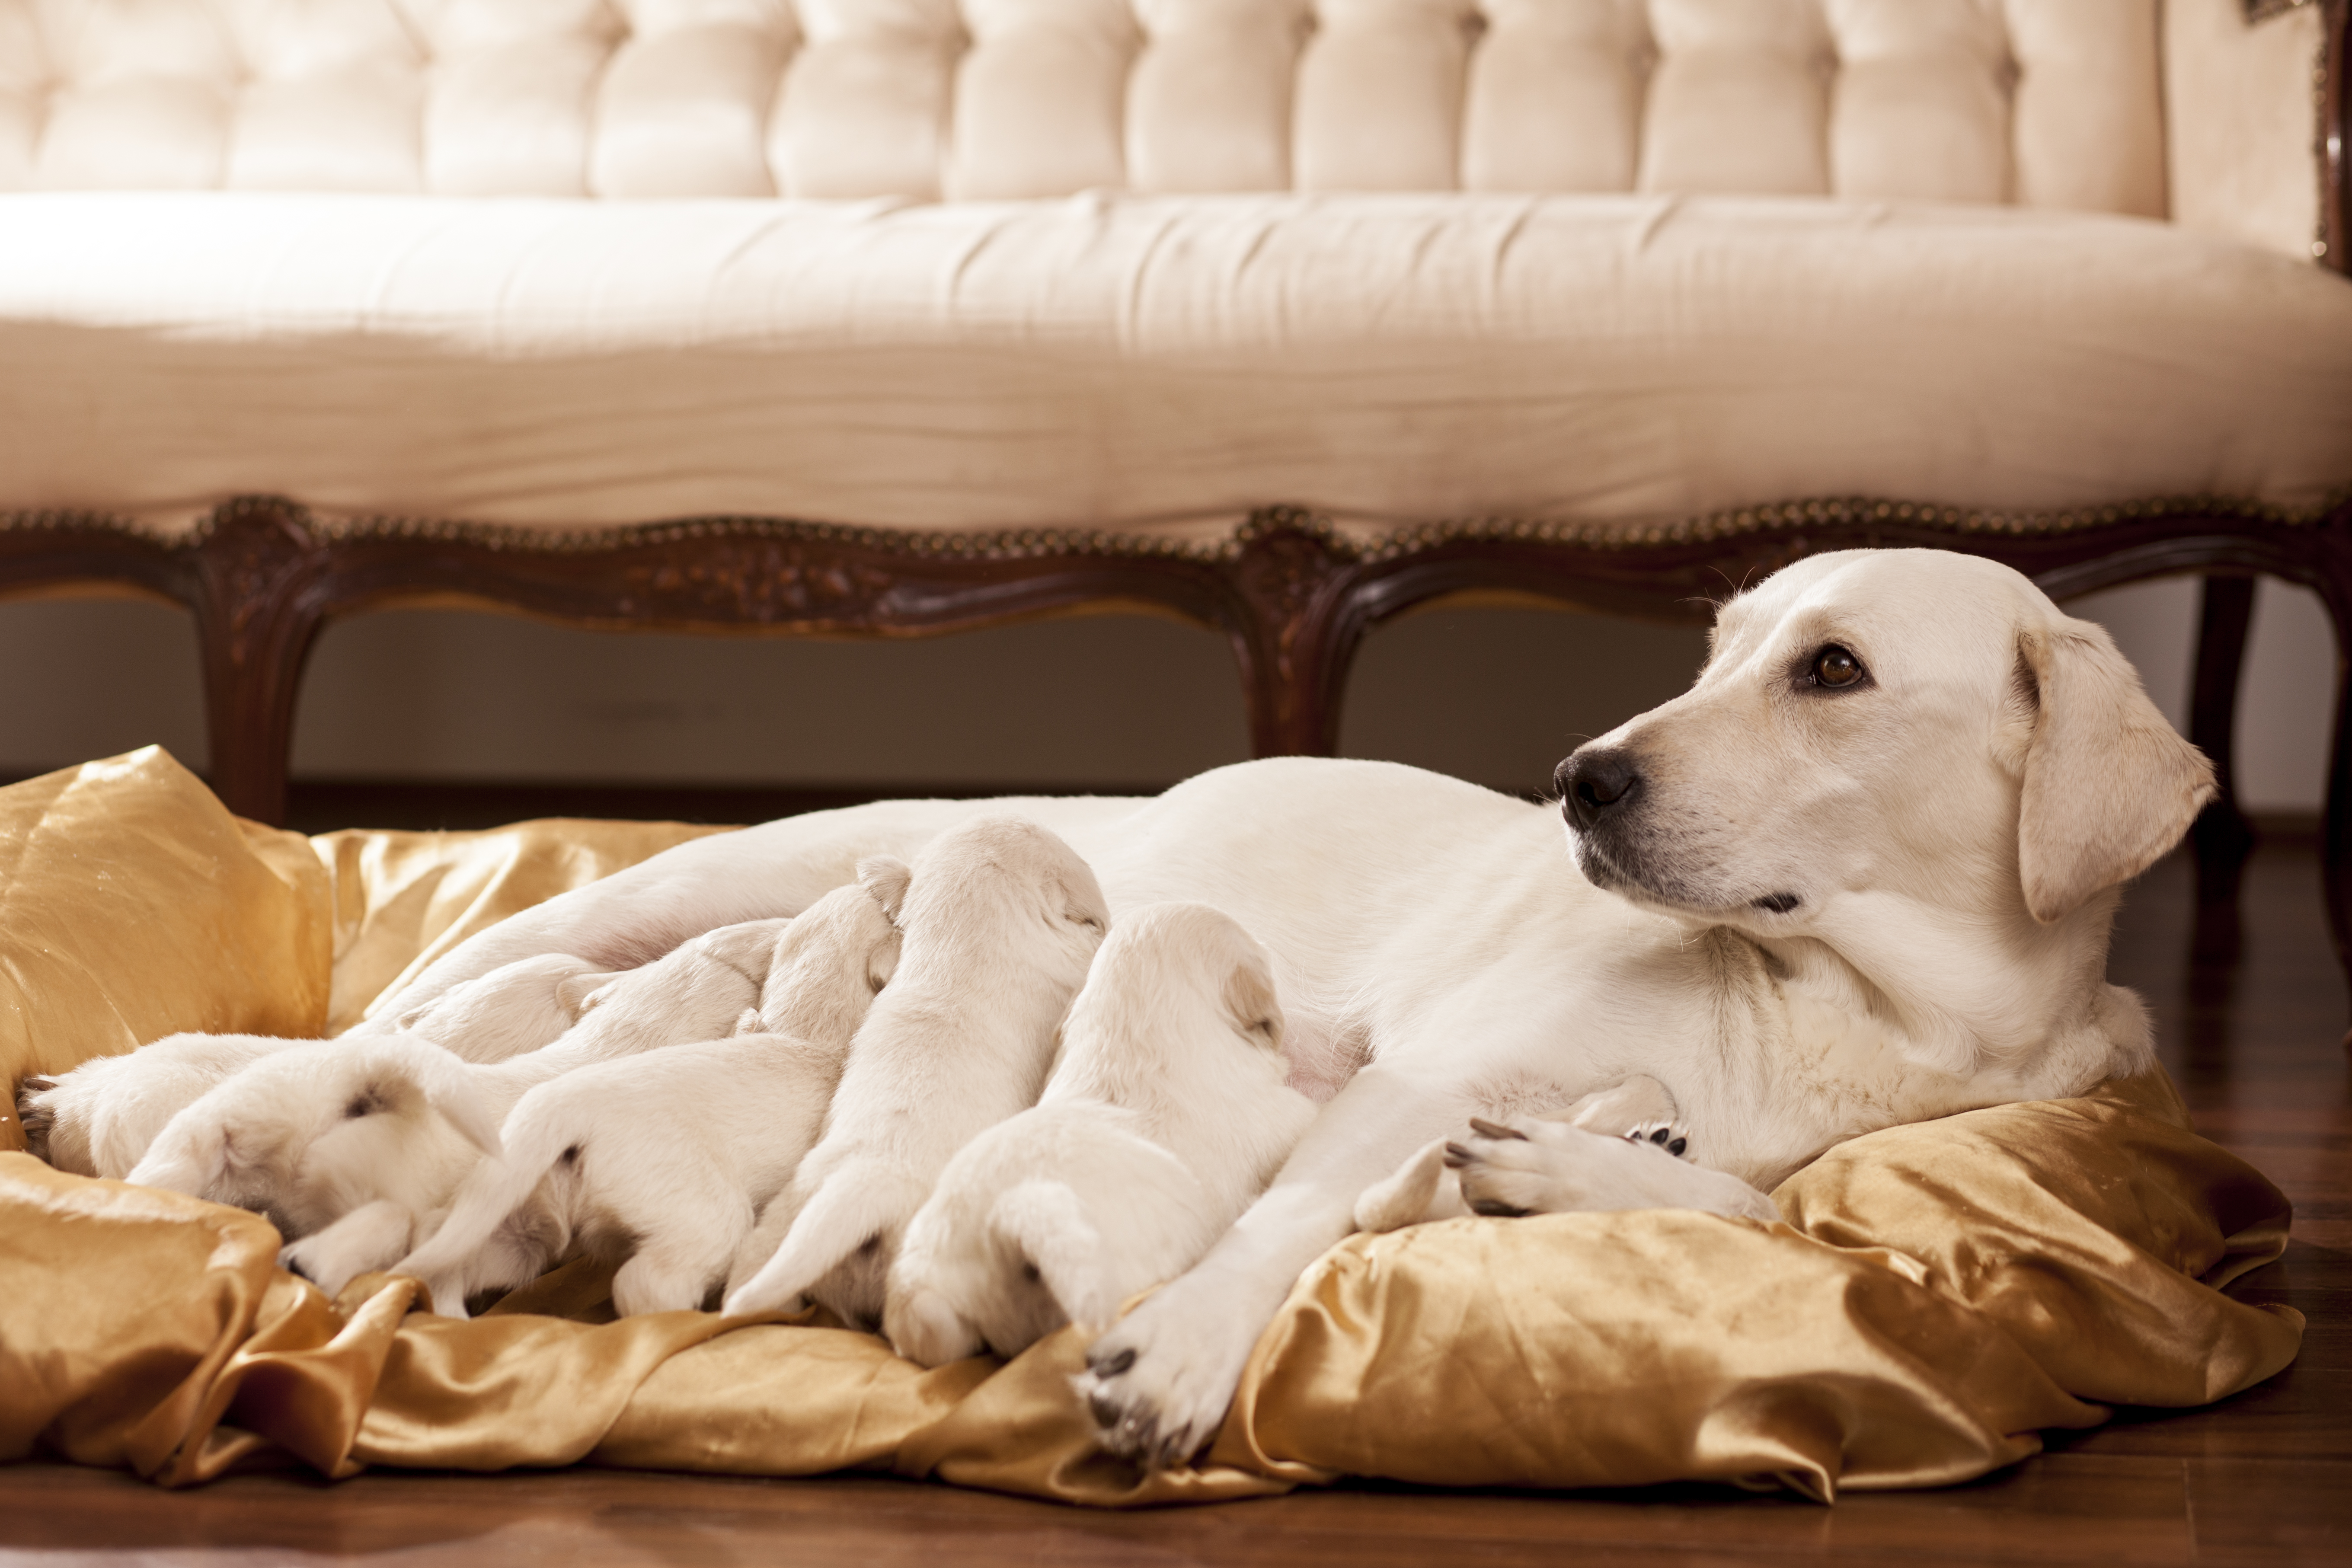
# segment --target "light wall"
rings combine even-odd
[[[330,628],[311,664],[295,728],[298,777],[982,787],[1065,784],[1150,788],[1246,755],[1246,730],[1229,650],[1214,633],[1135,616],[1050,621],[936,640],[841,642],[595,635],[488,615],[386,611]],[[1542,610],[1436,610],[1374,632],[1360,656],[1342,720],[1343,751],[1412,763],[1507,789],[1539,790],[1569,748],[1685,689],[1705,653],[1702,632]],[[158,741],[200,768],[206,759],[192,623],[176,609],[125,600],[0,604],[0,768],[17,774]],[[2265,581],[2260,592],[2239,717],[2242,799],[2255,811],[2311,813],[2321,802],[2335,654],[2324,611],[2310,593]],[[2169,717],[2185,725],[2197,585],[2186,578],[2137,585],[2070,606],[2107,623]]]

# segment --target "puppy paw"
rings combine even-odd
[[[1097,1441],[1107,1450],[1156,1470],[1186,1462],[1211,1441],[1223,1421],[1260,1326],[1217,1300],[1218,1290],[1186,1289],[1181,1279],[1163,1289],[1089,1347],[1087,1370],[1073,1384],[1097,1426]]]

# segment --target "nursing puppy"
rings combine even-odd
[[[607,981],[588,996],[581,1021],[552,1045],[494,1065],[472,1065],[421,1037],[399,1034],[354,1035],[265,1057],[207,1091],[172,1119],[127,1179],[264,1213],[291,1244],[280,1260],[299,1272],[313,1263],[329,1273],[383,1266],[410,1249],[415,1215],[440,1207],[479,1154],[498,1151],[497,1125],[528,1089],[589,1063],[728,1034],[745,1007],[756,1004],[771,952],[786,922],[772,921],[714,931],[656,962]],[[332,1226],[342,1228],[307,1249],[298,1243]]]
[[[124,1055],[93,1058],[59,1076],[26,1078],[18,1087],[18,1113],[32,1152],[64,1172],[119,1179],[128,1176],[171,1119],[209,1089],[265,1056],[317,1041],[261,1036],[182,1034],[158,1039]],[[491,1063],[546,1045],[576,1021],[586,994],[612,976],[589,963],[562,954],[545,954],[505,965],[409,1012],[399,1031],[436,1042],[470,1061]]]
[[[882,1313],[884,1276],[901,1234],[949,1159],[976,1134],[1034,1103],[1052,1059],[1055,1031],[1108,925],[1107,906],[1091,869],[1059,837],[1023,818],[991,816],[941,833],[908,868],[877,857],[859,870],[892,903],[904,936],[899,968],[854,1039],[822,1138],[738,1258],[725,1308],[738,1313],[786,1306],[809,1294],[845,1321],[873,1325]]]
[[[437,1312],[463,1317],[468,1295],[524,1283],[574,1248],[626,1259],[612,1282],[618,1313],[697,1309],[722,1278],[761,1207],[781,1189],[815,1139],[854,1033],[896,964],[900,936],[877,898],[858,884],[827,894],[793,921],[778,944],[752,1024],[757,1032],[583,1068],[525,1093],[500,1129],[503,1154],[479,1163],[457,1189],[448,1216],[423,1247],[395,1268],[428,1283]],[[330,1291],[341,1283],[313,1275]]]
[[[1265,1187],[1314,1116],[1315,1106],[1286,1083],[1282,1018],[1266,952],[1231,918],[1204,904],[1160,903],[1124,915],[1112,928],[1063,1027],[1059,1058],[1039,1103],[977,1136],[950,1161],[931,1195],[910,1223],[890,1275],[884,1329],[898,1354],[930,1366],[988,1350],[1008,1358],[1066,1322],[1094,1334],[1111,1326],[1124,1300],[1189,1268]]]

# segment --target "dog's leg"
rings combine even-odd
[[[1465,1198],[1475,1212],[1494,1216],[1559,1212],[1602,1212],[1650,1208],[1683,1208],[1769,1222],[1780,1217],[1769,1197],[1738,1178],[1678,1159],[1659,1144],[1593,1132],[1564,1123],[1524,1117],[1502,1124],[1474,1119],[1470,1135],[1446,1144],[1446,1163],[1456,1172]]]
[[[379,1199],[353,1209],[329,1226],[282,1247],[278,1258],[280,1266],[312,1281],[331,1298],[360,1274],[391,1268],[405,1255],[415,1226],[413,1215],[405,1206],[389,1200]]]
[[[1222,1421],[1252,1349],[1302,1271],[1352,1228],[1356,1202],[1367,1187],[1391,1174],[1419,1146],[1456,1121],[1468,1107],[1453,1083],[1374,1064],[1359,1072],[1322,1111],[1276,1181],[1197,1266],[1145,1301],[1088,1350],[1088,1372],[1077,1381],[1108,1448],[1157,1467],[1181,1462],[1208,1442]]]

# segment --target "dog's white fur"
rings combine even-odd
[[[181,1034],[155,1040],[129,1054],[92,1058],[57,1077],[29,1077],[18,1087],[18,1115],[31,1151],[62,1172],[116,1179],[126,1178],[173,1117],[216,1084],[262,1057],[311,1042],[262,1036]]]
[[[430,1002],[403,1011],[395,1020],[396,1030],[434,1041],[469,1062],[491,1064],[540,1049],[554,1042],[580,1021],[595,992],[618,976],[615,973],[568,954],[549,953],[518,961],[451,990]]]
[[[1034,1103],[1050,1068],[1056,1030],[1109,923],[1106,904],[1091,868],[1059,837],[1023,817],[991,816],[943,832],[906,868],[894,860],[866,861],[860,877],[870,882],[905,871],[900,887],[883,893],[904,933],[899,968],[855,1038],[820,1141],[749,1241],[730,1280],[725,1309],[736,1313],[794,1305],[805,1293],[847,1321],[875,1323],[882,1311],[884,1277],[903,1232],[950,1158],[975,1135]]]
[[[2211,792],[2210,766],[2167,726],[2100,627],[2067,617],[2018,573],[1940,551],[1844,552],[1800,561],[1723,608],[1711,658],[1693,690],[1593,744],[1636,748],[1647,769],[1644,804],[1611,843],[1586,845],[1549,810],[1407,767],[1286,758],[1217,770],[1147,801],[904,802],[794,818],[684,846],[504,922],[455,950],[418,980],[415,1000],[529,952],[567,950],[603,963],[722,921],[796,910],[874,852],[906,856],[971,816],[1015,808],[1064,836],[1094,867],[1116,910],[1169,899],[1207,901],[1231,912],[1269,946],[1290,1013],[1294,1062],[1360,1063],[1266,1192],[1203,1258],[1095,1343],[1092,1400],[1112,1445],[1156,1463],[1189,1455],[1215,1430],[1255,1341],[1301,1270],[1350,1226],[1359,1196],[1474,1114],[1500,1119],[1555,1110],[1645,1073],[1671,1091],[1698,1165],[1656,1158],[1657,1199],[1710,1206],[1720,1195],[1680,1176],[1703,1166],[1765,1189],[1833,1143],[1879,1127],[1987,1104],[2073,1093],[2152,1059],[2144,1009],[2103,975],[2116,889],[2176,840]],[[1854,651],[1870,678],[1837,694],[1802,685],[1808,659],[1832,642]],[[1555,1151],[1563,1198],[1606,1148],[1598,1137]],[[1786,892],[1798,901],[1779,914],[1756,900]]]
[[[342,1274],[353,1257],[377,1268],[409,1250],[415,1217],[439,1207],[480,1153],[498,1152],[498,1122],[528,1089],[579,1067],[666,1046],[726,1036],[747,1006],[756,1005],[781,920],[716,929],[655,963],[604,982],[584,999],[582,1019],[552,1045],[491,1065],[473,1065],[423,1037],[398,1033],[357,1033],[261,1058],[193,1101],[168,1122],[127,1179],[264,1213],[289,1242],[281,1260],[297,1270]],[[312,1247],[302,1243],[364,1208],[368,1213]]]
[[[1234,921],[1204,904],[1165,903],[1132,910],[1114,923],[1064,1025],[1059,1056],[1038,1104],[981,1133],[952,1158],[908,1227],[890,1275],[883,1327],[898,1353],[929,1366],[989,1350],[1009,1357],[1068,1321],[1095,1333],[1109,1327],[1125,1300],[1188,1268],[1265,1187],[1316,1113],[1314,1104],[1285,1083],[1282,1022],[1269,956]]]
[[[722,1279],[761,1207],[781,1189],[817,1136],[852,1037],[896,965],[900,935],[875,896],[855,883],[826,896],[793,921],[777,945],[751,1034],[584,1067],[525,1093],[500,1127],[501,1156],[481,1162],[457,1188],[447,1216],[423,1247],[394,1267],[428,1283],[437,1311],[461,1317],[469,1294],[522,1284],[574,1247],[625,1260],[612,1283],[618,1313],[695,1309]]]
[[[18,1088],[19,1114],[33,1151],[63,1172],[120,1179],[127,1176],[173,1117],[218,1083],[266,1055],[315,1041],[262,1036],[182,1034],[161,1038],[125,1055],[89,1059],[65,1074],[26,1079]],[[429,1039],[474,1062],[493,1062],[546,1045],[576,1021],[583,997],[610,975],[566,954],[545,954],[506,965],[404,1014],[401,1032]]]

